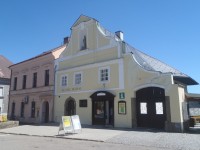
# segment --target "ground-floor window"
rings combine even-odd
[[[31,118],[35,118],[35,101],[32,101],[31,106]]]
[[[24,102],[21,102],[21,111],[20,116],[23,117],[24,117],[24,107],[25,109],[24,105],[25,106]]]

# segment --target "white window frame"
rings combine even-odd
[[[83,73],[81,72],[76,72],[74,73],[73,84],[75,86],[81,86],[83,81]],[[76,84],[76,75],[77,75],[80,74],[81,76],[80,84]]]
[[[99,77],[99,83],[106,83],[110,82],[110,67],[108,66],[104,67],[100,67],[98,71],[98,77],[99,75],[98,79]],[[104,70],[107,69],[108,71],[108,80],[102,81],[101,80],[101,71]]]
[[[66,75],[62,75],[60,81],[60,86],[63,87],[68,87],[68,75],[64,74]],[[66,85],[63,84],[63,78],[66,77]]]

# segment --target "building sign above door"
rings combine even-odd
[[[97,96],[106,96],[106,93],[98,93]]]

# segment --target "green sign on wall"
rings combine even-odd
[[[120,92],[119,95],[120,100],[121,99],[125,99],[125,93],[124,92]]]

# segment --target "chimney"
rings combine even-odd
[[[70,39],[69,37],[65,37],[64,40],[64,44],[68,44]]]
[[[123,41],[124,39],[123,32],[121,31],[116,31],[115,34],[119,39]]]

